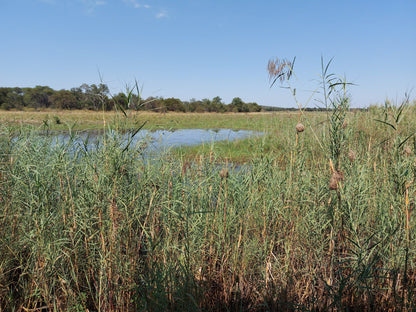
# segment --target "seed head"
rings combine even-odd
[[[229,173],[227,169],[223,168],[220,172],[219,174],[222,179],[227,178],[229,177]]]
[[[344,180],[344,176],[343,172],[339,171],[335,171],[337,172],[333,172],[333,173],[330,180],[329,185],[329,189],[332,190],[337,190],[340,182]]]
[[[299,133],[303,132],[305,129],[304,125],[300,122],[296,125],[296,131]]]
[[[404,155],[406,156],[410,156],[412,153],[412,151],[410,147],[408,146],[406,146],[403,151]]]
[[[345,119],[342,125],[342,128],[345,129],[348,125],[348,123],[346,119]]]
[[[349,150],[348,157],[350,161],[350,162],[354,162],[356,158],[356,154],[354,150]]]
[[[271,87],[279,78],[280,82],[282,82],[290,79],[293,73],[293,68],[295,60],[295,58],[291,63],[289,60],[276,58],[275,60],[269,60],[268,64],[267,69],[269,73],[269,78],[271,82],[272,80]]]

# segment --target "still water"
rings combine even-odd
[[[231,141],[239,139],[243,139],[252,136],[261,135],[260,132],[245,130],[217,129],[182,129],[173,131],[161,130],[154,131],[142,130],[136,134],[127,132],[122,134],[113,132],[107,133],[105,137],[102,132],[94,131],[79,132],[71,137],[69,134],[57,134],[55,137],[57,143],[65,143],[71,140],[73,144],[89,149],[95,148],[98,144],[102,144],[106,137],[115,137],[130,148],[142,148],[146,153],[155,152],[162,152],[174,147],[206,144],[210,144],[213,142],[227,140]]]

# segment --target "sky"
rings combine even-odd
[[[31,87],[45,85],[57,90],[77,87],[84,83],[91,84],[106,83],[113,94],[132,88],[136,80],[141,88],[143,97],[173,97],[184,100],[221,97],[227,105],[235,97],[240,97],[243,101],[278,107],[296,107],[296,101],[284,84],[275,84],[271,89],[267,69],[268,60],[277,58],[296,59],[294,70],[296,76],[290,83],[297,91],[297,100],[305,107],[320,106],[316,100],[321,96],[318,91],[322,57],[325,63],[332,59],[330,71],[355,84],[349,88],[352,107],[365,107],[375,104],[382,104],[387,98],[398,103],[408,92],[414,100],[416,92],[416,0],[351,0],[345,1],[285,0],[78,0],[0,0],[0,87]]]

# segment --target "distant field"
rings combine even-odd
[[[115,122],[121,123],[124,127],[133,128],[146,121],[145,129],[168,129],[191,128],[219,128],[242,129],[248,129],[271,128],[277,119],[287,119],[296,118],[297,112],[259,113],[160,113],[128,111],[126,117],[120,112],[111,111],[109,112],[102,112],[83,110],[40,110],[38,111],[1,111],[0,116],[0,122],[15,125],[21,125],[44,126],[46,121],[50,129],[65,130],[72,126],[74,130],[87,129],[102,129],[104,125],[108,125]]]

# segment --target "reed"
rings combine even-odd
[[[349,113],[342,98],[334,97],[334,107],[328,115],[310,116],[303,114],[304,132],[294,130],[300,119],[275,115],[260,122],[258,130],[270,129],[264,139],[252,141],[253,156],[246,165],[235,167],[224,162],[214,144],[207,154],[196,154],[193,158],[161,155],[150,160],[141,155],[139,146],[126,146],[117,133],[120,123],[105,123],[110,130],[100,144],[89,150],[73,141],[56,143],[51,136],[39,136],[37,132],[5,126],[0,127],[0,307],[2,311],[86,311],[213,311],[372,310],[411,311],[415,309],[416,296],[415,263],[416,255],[413,211],[415,196],[413,179],[415,174],[414,107],[409,104],[374,108],[368,112]],[[344,173],[344,181],[338,180],[334,190],[329,187],[332,171]]]

